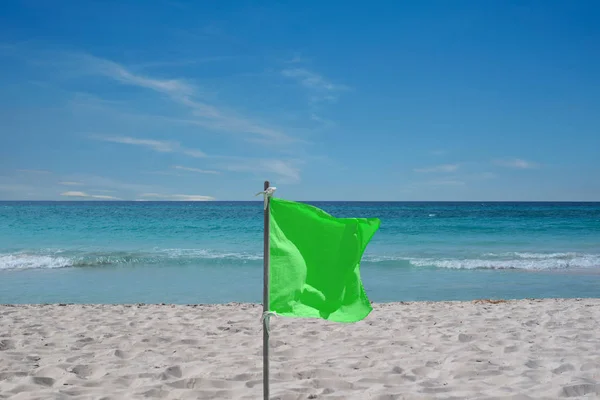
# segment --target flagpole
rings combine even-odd
[[[269,321],[267,314],[269,311],[269,269],[270,263],[269,244],[269,232],[270,200],[266,192],[270,185],[269,181],[264,182],[265,197],[264,216],[264,245],[263,268],[263,394],[264,400],[269,400],[269,329],[268,325]]]

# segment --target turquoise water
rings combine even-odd
[[[48,302],[103,303],[183,303],[260,302],[262,294],[262,208],[260,202],[156,202],[0,202],[0,303],[44,303]],[[383,224],[367,249],[361,269],[367,293],[372,301],[433,300],[464,300],[482,298],[600,297],[600,203],[322,203],[313,204],[338,217],[380,217]]]

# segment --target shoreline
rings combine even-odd
[[[442,301],[373,303],[374,311],[362,321],[352,324],[341,324],[315,319],[271,318],[271,392],[274,399],[457,399],[551,399],[600,395],[600,334],[596,333],[600,317],[600,298],[557,299]],[[257,303],[197,304],[189,305],[161,304],[71,304],[0,304],[0,398],[39,399],[62,398],[153,399],[262,399],[262,352],[261,305]]]
[[[163,302],[159,303],[145,302],[119,303],[83,303],[65,302],[43,303],[0,303],[0,308],[5,307],[79,307],[124,307],[128,308],[135,307],[175,307],[204,308],[219,307],[230,308],[242,306],[251,308],[258,307],[262,308],[262,302],[233,302],[211,303],[167,303]],[[387,306],[402,306],[422,304],[465,304],[469,303],[478,304],[487,304],[494,305],[506,303],[523,302],[566,301],[573,301],[577,302],[589,300],[598,300],[600,304],[600,293],[598,297],[548,297],[508,298],[482,298],[463,300],[420,300],[398,301],[390,301],[386,302],[370,301],[373,308]]]
[[[262,296],[263,287],[262,268],[221,265],[208,268],[185,267],[173,269],[159,266],[94,268],[65,268],[49,270],[0,270],[0,304],[54,304],[58,303],[81,304],[161,304],[225,304],[229,302],[260,303]],[[461,270],[425,268],[366,268],[361,268],[361,277],[369,298],[374,303],[406,301],[467,301],[485,298],[516,300],[530,298],[600,298],[600,269],[595,273],[583,270],[579,271],[471,270]],[[232,280],[231,275],[238,277]]]

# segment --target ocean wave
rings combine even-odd
[[[535,270],[583,269],[594,268],[600,267],[600,257],[586,256],[574,257],[570,259],[549,259],[527,260],[500,260],[478,259],[440,259],[442,260],[430,259],[410,260],[411,264],[418,267],[423,267],[430,266],[439,268],[460,269],[512,269]]]
[[[189,258],[212,259],[218,259],[241,260],[247,261],[260,260],[263,258],[261,254],[254,254],[246,252],[241,253],[229,252],[218,252],[199,249],[178,249],[165,249],[155,250],[159,253],[169,258]]]
[[[430,267],[450,269],[507,269],[540,270],[581,269],[600,268],[600,254],[582,254],[571,252],[549,253],[508,252],[506,253],[486,253],[479,257],[467,258],[434,258],[428,257],[424,258],[401,256],[383,256],[379,255],[365,256],[364,261],[374,263],[383,263],[392,265],[406,262],[408,266],[419,267]]]
[[[117,265],[131,265],[142,264],[146,265],[159,264],[190,264],[199,263],[208,264],[231,263],[244,263],[262,260],[262,256],[249,253],[219,252],[196,249],[160,249],[152,252],[127,252],[123,251],[111,252],[71,252],[62,250],[46,251],[21,252],[6,254],[0,254],[0,270],[49,269],[75,267],[95,267]]]
[[[247,264],[261,266],[262,253],[219,251],[200,249],[179,249],[175,248],[157,249],[143,252],[111,251],[103,251],[90,252],[45,249],[34,251],[22,251],[5,254],[0,254],[0,270],[49,269],[64,268],[139,265],[190,265]],[[425,267],[451,269],[502,269],[547,270],[581,269],[600,268],[600,254],[583,254],[572,252],[540,253],[525,252],[508,252],[504,253],[486,253],[471,258],[455,257],[415,257],[400,255],[364,254],[363,263],[384,267],[404,268],[417,267]]]
[[[73,261],[66,257],[23,254],[4,254],[0,256],[0,270],[4,269],[8,270],[15,269],[24,269],[47,268],[51,269],[56,268],[62,268],[72,266]]]

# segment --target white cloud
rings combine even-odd
[[[111,196],[105,195],[92,195],[91,197],[95,199],[112,200],[120,200],[119,198]]]
[[[291,184],[301,182],[300,169],[291,161],[276,159],[263,159],[235,158],[231,157],[229,162],[222,164],[219,168],[226,170],[236,172],[248,172],[262,175],[261,179],[271,179],[279,183],[284,183]]]
[[[181,146],[179,142],[161,141],[150,139],[143,139],[121,136],[92,136],[91,138],[102,141],[146,147],[158,152],[176,152],[188,155],[197,158],[206,157],[205,153],[196,149],[189,149]]]
[[[79,191],[67,191],[69,192],[65,192],[61,193],[61,196],[74,197],[88,197],[89,195],[83,192]]]
[[[187,149],[182,149],[181,152],[192,157],[199,158],[206,157],[206,154],[203,152],[199,150]]]
[[[156,61],[150,62],[144,62],[133,65],[129,65],[135,69],[144,69],[157,68],[172,67],[187,66],[208,63],[218,62],[233,59],[233,56],[216,56],[212,57],[203,57],[195,59],[181,60]]]
[[[179,166],[173,166],[174,170],[175,169],[186,171],[199,173],[206,174],[220,174],[220,172],[219,171],[209,170],[205,170],[191,167]]]
[[[87,55],[80,55],[73,58],[78,65],[90,73],[107,77],[124,84],[145,88],[167,95],[174,102],[189,109],[193,118],[191,122],[209,129],[226,131],[236,133],[245,133],[285,141],[293,140],[280,130],[269,127],[245,117],[238,115],[231,111],[227,111],[210,104],[195,99],[196,91],[194,86],[182,79],[163,79],[135,74],[120,64],[104,59]]]
[[[347,86],[332,83],[324,77],[316,73],[303,68],[289,68],[281,71],[281,74],[285,77],[294,79],[313,93],[310,97],[311,102],[328,101],[332,102],[338,99],[337,92],[349,90]]]
[[[84,186],[96,188],[92,191],[98,192],[102,191],[106,192],[110,191],[127,192],[149,192],[159,190],[155,185],[149,185],[137,183],[128,183],[101,176],[82,174],[72,174],[63,177],[64,180],[81,182]]]
[[[194,92],[194,88],[189,84],[182,80],[176,79],[157,79],[134,74],[121,65],[112,61],[85,54],[81,55],[72,56],[88,69],[88,71],[97,74],[106,76],[122,83],[146,88],[169,94],[189,94]]]
[[[295,53],[291,58],[284,61],[285,63],[292,64],[298,64],[307,62],[309,60],[299,55],[301,54]]]
[[[457,171],[459,168],[459,164],[442,164],[444,165],[439,165],[430,167],[422,168],[418,168],[414,169],[415,172],[424,173],[448,173]]]
[[[281,72],[283,76],[296,79],[305,87],[313,89],[331,91],[345,90],[349,89],[346,86],[334,84],[326,79],[322,76],[318,74],[302,68],[294,68],[290,69],[285,69]]]
[[[149,198],[158,200],[177,201],[211,201],[216,199],[210,196],[199,195],[177,194],[170,194],[148,193],[144,193],[139,196],[147,199]]]
[[[195,100],[188,96],[180,96],[175,99],[181,104],[187,106],[191,111],[195,118],[186,122],[211,129],[240,133],[248,133],[257,135],[265,139],[283,141],[296,141],[279,130],[264,126],[241,116],[237,116],[230,112],[226,112],[206,103]]]
[[[174,147],[177,146],[170,142],[160,141],[148,139],[140,139],[128,137],[93,137],[99,140],[110,142],[118,143],[135,145],[147,147],[159,152],[170,152],[174,151]]]
[[[510,159],[500,159],[492,161],[496,165],[509,168],[520,169],[534,169],[540,167],[537,163],[525,160],[516,158]]]
[[[80,52],[48,50],[15,44],[8,46],[11,56],[17,56],[38,67],[42,66],[53,68],[52,76],[59,76],[63,78],[80,78],[87,75],[105,78],[120,84],[145,89],[160,94],[165,99],[180,107],[177,119],[188,124],[194,124],[215,131],[224,131],[229,133],[240,134],[246,139],[258,138],[269,139],[266,143],[270,145],[283,145],[297,142],[296,138],[289,136],[285,129],[271,124],[251,115],[246,111],[238,112],[229,108],[224,103],[218,104],[213,100],[207,101],[206,96],[202,97],[202,92],[192,81],[180,76],[168,76],[136,71],[136,65],[129,66],[111,60]],[[181,64],[181,60],[167,60],[168,64]],[[232,57],[212,57],[207,61],[226,59]]]
[[[120,199],[112,196],[102,195],[92,195],[85,192],[79,191],[68,191],[66,192],[61,193],[61,196],[67,197],[71,197],[87,199],[112,200],[118,200]]]
[[[60,181],[62,182],[58,182],[58,184],[68,186],[77,186],[82,185],[82,183],[73,181]]]

